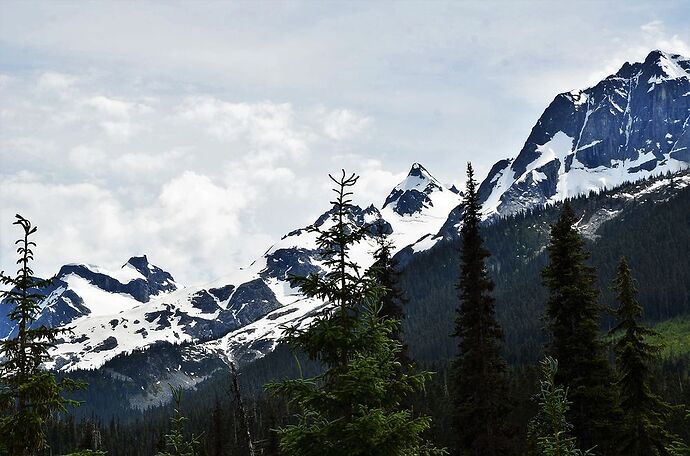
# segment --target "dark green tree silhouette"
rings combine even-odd
[[[660,456],[678,453],[682,445],[678,437],[669,432],[667,425],[674,408],[653,392],[650,386],[653,378],[651,367],[657,357],[660,347],[650,342],[650,338],[657,337],[657,333],[641,324],[642,307],[637,300],[637,292],[634,279],[625,258],[621,258],[613,285],[619,304],[616,314],[620,323],[611,331],[613,335],[622,334],[615,344],[620,404],[624,417],[623,426],[617,426],[617,437],[620,454],[632,456]]]
[[[401,401],[407,394],[422,388],[430,373],[401,373],[397,357],[402,345],[393,338],[399,324],[395,319],[380,318],[381,300],[385,290],[372,274],[361,273],[358,265],[348,257],[351,247],[369,235],[369,227],[356,225],[352,214],[351,189],[358,179],[355,175],[346,176],[345,171],[339,179],[330,176],[336,185],[336,195],[330,226],[323,229],[311,228],[318,233],[318,244],[326,270],[323,275],[314,274],[304,278],[294,278],[294,282],[307,297],[320,299],[329,304],[305,328],[297,326],[288,329],[286,338],[292,349],[305,352],[311,359],[321,361],[325,371],[317,377],[288,380],[268,385],[269,390],[285,396],[296,411],[296,423],[278,429],[281,451],[288,456],[318,456],[326,454],[333,456],[382,456],[444,454],[425,441],[420,434],[431,426],[429,417],[414,416],[412,410],[401,407]]]
[[[464,195],[464,214],[462,230],[461,272],[458,285],[460,304],[457,314],[454,336],[459,338],[459,353],[454,365],[453,381],[455,420],[459,441],[459,448],[462,454],[487,456],[509,454],[512,445],[505,425],[506,415],[509,411],[508,388],[505,361],[501,358],[500,347],[503,333],[495,314],[495,303],[491,293],[495,286],[487,271],[486,260],[490,254],[484,247],[480,231],[481,209],[472,167],[468,163],[466,191]]]
[[[598,447],[594,451],[610,455],[615,426],[620,417],[616,409],[617,400],[612,374],[599,331],[601,307],[598,303],[598,291],[595,287],[595,269],[585,264],[590,255],[584,250],[584,243],[575,226],[577,219],[569,202],[565,202],[558,221],[551,228],[551,239],[548,247],[549,263],[542,273],[544,281],[550,292],[546,310],[546,321],[551,334],[551,339],[547,349],[550,355],[559,360],[561,366],[556,377],[556,382],[567,387],[573,404],[569,413],[573,428],[573,434],[584,448]]]
[[[16,336],[0,342],[0,448],[15,456],[39,455],[46,446],[46,421],[56,412],[66,411],[66,407],[78,405],[76,401],[65,399],[62,395],[64,391],[72,391],[84,385],[69,378],[57,381],[54,374],[43,369],[43,364],[51,360],[49,352],[59,337],[72,331],[68,329],[48,328],[44,326],[33,327],[40,313],[40,304],[44,297],[40,290],[49,286],[52,280],[42,280],[34,277],[30,264],[33,259],[33,249],[36,245],[29,237],[38,230],[26,219],[17,214],[15,224],[23,229],[23,237],[16,242],[19,268],[14,278],[0,272],[1,283],[12,288],[8,291],[0,291],[0,298],[4,298],[5,307],[4,311],[16,325]]]

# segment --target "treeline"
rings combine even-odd
[[[550,216],[549,223],[513,233],[515,257],[503,253],[499,263],[492,254],[508,247],[498,244],[502,230],[518,230],[534,222],[535,214],[515,217],[517,229],[499,222],[486,228],[480,225],[481,207],[470,165],[464,201],[464,220],[459,247],[442,246],[414,261],[400,274],[382,233],[374,267],[364,271],[349,259],[349,248],[370,234],[371,228],[352,224],[350,196],[357,177],[344,174],[335,181],[336,198],[331,227],[317,232],[327,274],[292,278],[303,294],[329,301],[333,306],[315,317],[308,327],[289,328],[284,346],[244,370],[242,387],[230,372],[200,386],[199,392],[176,393],[173,405],[148,411],[134,421],[101,423],[96,416],[78,423],[69,417],[42,421],[36,429],[48,436],[56,454],[77,450],[106,451],[112,455],[402,455],[447,454],[470,455],[689,455],[687,409],[679,403],[688,397],[687,360],[660,360],[651,329],[643,324],[641,299],[633,275],[635,264],[616,255],[616,269],[604,285],[588,251],[593,246],[577,231],[579,200],[539,212]],[[453,291],[451,310],[426,320],[420,306],[435,293]],[[426,354],[418,338],[449,340],[447,356]],[[511,340],[515,326],[533,337],[516,354]],[[645,216],[631,211],[625,225],[650,228]],[[3,421],[19,409],[20,401],[3,403]],[[25,447],[22,454],[46,454],[45,445]],[[428,261],[427,274],[410,275]],[[495,277],[512,273],[507,285]],[[275,381],[276,370],[292,374]],[[5,391],[17,389],[2,378]],[[506,312],[508,293],[515,306]],[[424,331],[415,331],[415,325],[425,325]],[[534,330],[535,321],[541,321],[539,331]]]

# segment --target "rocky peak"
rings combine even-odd
[[[133,268],[145,277],[149,276],[154,268],[149,262],[146,255],[139,256],[134,256],[129,259],[122,267],[126,267],[130,266]]]
[[[390,206],[394,212],[400,215],[411,215],[419,212],[426,207],[434,206],[430,196],[433,192],[443,192],[444,188],[437,179],[432,176],[420,163],[414,163],[411,168],[406,178],[393,189],[384,202],[383,208]]]

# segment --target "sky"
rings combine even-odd
[[[593,85],[628,61],[640,61],[653,48],[690,56],[690,1],[569,1],[340,2],[72,1],[16,2],[0,1],[0,269],[14,271],[14,241],[21,233],[12,223],[18,212],[38,225],[35,270],[39,276],[52,276],[63,263],[80,262],[116,269],[132,255],[147,254],[150,261],[171,272],[181,284],[202,284],[252,262],[283,234],[312,222],[329,206],[328,174],[344,168],[362,175],[355,190],[357,203],[381,205],[390,190],[404,178],[413,162],[420,162],[443,183],[462,185],[466,162],[471,160],[481,178],[496,160],[517,155],[535,122],[556,94]]]

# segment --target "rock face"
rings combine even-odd
[[[419,213],[425,208],[433,207],[434,203],[430,196],[435,192],[444,190],[440,183],[419,163],[414,163],[407,177],[402,183],[395,187],[386,199],[384,203],[383,208],[390,206],[394,212],[401,216]]]
[[[669,171],[687,168],[690,158],[690,61],[681,56],[653,50],[642,63],[624,64],[619,71],[590,88],[559,94],[544,112],[532,130],[518,156],[513,160],[503,160],[496,163],[479,190],[487,215],[506,215],[541,204]]]

